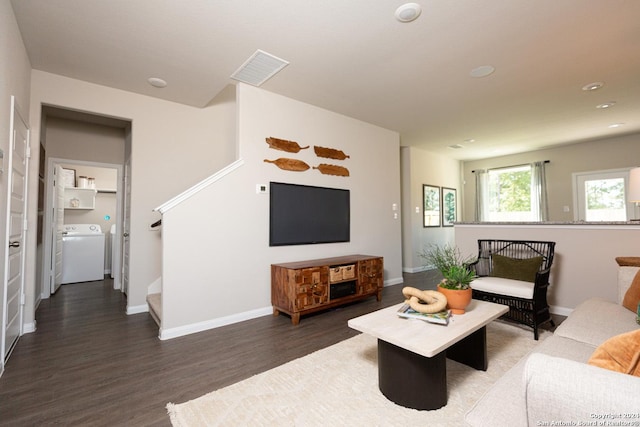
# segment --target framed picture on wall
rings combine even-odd
[[[452,227],[455,221],[457,221],[457,204],[456,189],[442,187],[442,227]]]
[[[440,186],[423,185],[423,227],[440,227]]]

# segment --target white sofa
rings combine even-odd
[[[640,328],[636,321],[636,314],[619,304],[598,298],[592,298],[579,305],[555,331],[553,335],[544,340],[494,384],[466,415],[465,419],[468,425],[500,427],[567,425],[640,425],[640,377],[620,373],[586,364],[598,346],[611,337]],[[619,271],[618,292],[621,301],[638,267],[621,267]]]

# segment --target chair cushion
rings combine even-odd
[[[640,329],[638,330],[617,335],[609,339],[599,346],[588,361],[589,364],[614,371],[632,375],[640,377]]]
[[[640,269],[636,274],[630,286],[627,290],[621,305],[630,310],[635,313],[638,308],[638,305],[640,301]]]
[[[542,263],[543,259],[541,256],[537,257],[520,259],[516,258],[512,258],[496,254],[492,254],[492,269],[491,276],[496,277],[525,281],[530,282],[535,282],[536,275]]]
[[[517,280],[498,277],[480,277],[471,282],[471,288],[477,290],[485,292],[527,299],[532,299],[534,292],[534,283],[526,281]]]

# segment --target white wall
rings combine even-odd
[[[239,155],[245,163],[240,168],[164,214],[162,235],[164,256],[162,335],[179,335],[245,318],[271,313],[270,288],[270,264],[352,254],[380,255],[384,257],[386,284],[402,282],[400,219],[393,219],[392,205],[400,203],[399,134],[256,88],[240,84],[238,90]],[[256,184],[265,184],[275,181],[349,189],[351,197],[351,241],[347,243],[270,247],[268,241],[269,194],[256,194]],[[263,160],[281,157],[301,159],[313,166],[322,163],[338,163],[350,169],[350,177],[329,176],[312,169],[302,172],[283,171]],[[301,146],[312,146],[296,154],[271,149],[264,140],[270,136],[299,142]],[[315,157],[313,145],[340,149],[352,157],[342,162]]]
[[[61,164],[65,168],[76,170],[77,176],[86,176],[94,178],[98,192],[95,196],[95,205],[94,209],[67,209],[64,213],[64,224],[98,224],[104,232],[108,233],[111,225],[116,223],[117,209],[116,191],[117,185],[117,169],[113,168],[97,167],[78,164]],[[108,215],[109,219],[105,219]]]
[[[401,152],[402,187],[402,220],[403,270],[407,272],[416,272],[424,269],[424,261],[417,254],[432,244],[442,245],[454,243],[454,227],[423,227],[423,184],[434,186],[451,188],[457,190],[457,199],[458,217],[461,218],[462,200],[460,180],[461,163],[456,160],[431,153],[422,149],[414,147],[402,147]]]
[[[556,241],[555,256],[551,271],[548,299],[552,312],[566,316],[581,302],[592,297],[600,297],[614,302],[618,302],[617,274],[618,266],[614,258],[624,256],[638,256],[638,242],[640,242],[640,225],[555,225],[551,224],[531,225],[456,225],[456,243],[464,254],[476,256],[478,252],[477,239],[506,239]]]
[[[30,71],[31,67],[9,0],[0,0],[0,149],[4,152],[4,157],[1,162],[3,171],[8,170],[8,161],[10,134],[11,96],[15,96],[16,100],[24,119],[29,123],[30,91]],[[0,175],[0,277],[4,277],[4,261],[8,244],[6,221],[7,191],[6,180],[6,171]],[[35,260],[36,246],[35,233],[37,217],[35,215],[29,223],[32,230],[27,236],[27,247],[34,249],[26,254],[29,259]],[[5,308],[4,292],[0,292],[0,320],[5,318],[4,308]],[[32,312],[37,296],[31,293],[25,304]],[[26,272],[25,277],[26,282],[35,280],[35,269],[31,269]],[[38,165],[37,160],[31,164],[35,174],[35,187],[37,193],[37,183]],[[32,136],[32,146],[38,148],[38,138]],[[28,323],[27,329],[33,329],[35,325],[32,318]],[[4,369],[4,358],[0,359],[0,375]],[[4,321],[0,321],[1,330],[4,331]],[[34,205],[33,209],[35,214],[38,208]]]
[[[465,194],[464,199],[465,210],[464,221],[473,221],[475,213],[474,201],[475,197],[475,177],[472,170],[495,168],[517,165],[546,160],[550,161],[546,168],[549,214],[549,221],[574,221],[573,205],[572,174],[576,172],[594,171],[623,168],[628,168],[640,166],[640,133],[631,135],[619,136],[524,153],[473,161],[468,161],[464,163]],[[563,211],[565,206],[569,208],[568,212]]]
[[[229,135],[229,122],[225,116],[234,100],[229,99],[201,108],[195,108],[39,71],[33,70],[31,76],[31,119],[33,131],[36,135],[40,133],[41,109],[43,104],[128,120],[132,122],[131,134],[124,137],[131,138],[131,162],[132,166],[131,187],[130,272],[127,309],[131,312],[146,306],[147,287],[160,276],[160,241],[157,232],[149,231],[149,225],[157,220],[157,214],[152,211],[155,207],[232,161],[236,155],[236,145]],[[31,220],[35,221],[37,186],[35,190],[30,187]],[[37,168],[32,168],[30,179],[36,184]],[[33,308],[28,315],[34,316]]]

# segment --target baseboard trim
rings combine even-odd
[[[398,278],[395,278],[386,280],[383,285],[384,287],[389,286],[400,284],[404,282],[404,281],[402,277]]]
[[[126,314],[129,315],[142,313],[147,312],[149,312],[149,308],[148,304],[142,304],[144,305],[132,306],[127,306],[126,310]]]
[[[36,328],[37,322],[35,319],[33,322],[23,324],[23,334],[28,333],[32,333],[36,331],[37,327]]]
[[[273,310],[271,306],[219,318],[210,320],[168,329],[160,328],[159,335],[159,340],[166,340],[183,336],[228,325],[272,314]]]
[[[565,316],[569,316],[572,312],[574,309],[564,307],[556,306],[551,305],[548,310],[553,314]]]
[[[419,267],[413,267],[411,268],[407,267],[403,267],[402,271],[406,273],[417,273],[432,269],[426,266],[423,266]]]

